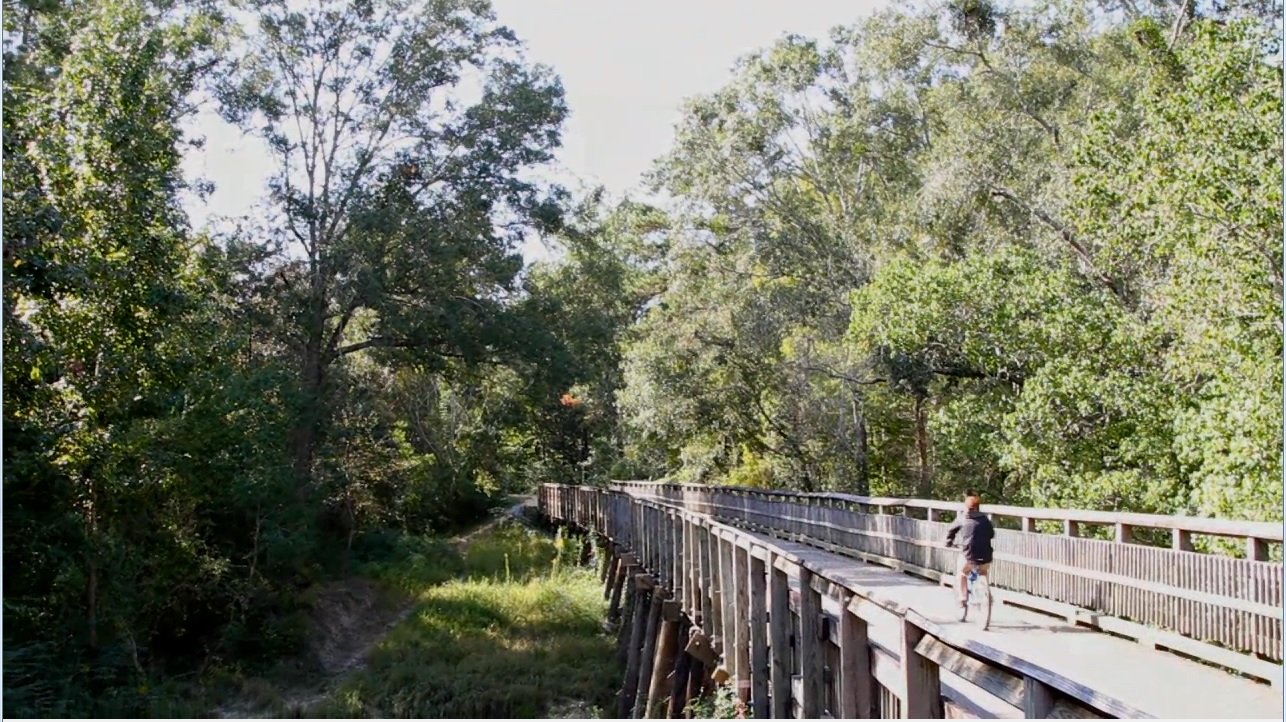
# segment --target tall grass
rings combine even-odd
[[[345,678],[327,697],[303,711],[305,717],[538,717],[557,705],[569,703],[605,707],[610,703],[621,673],[613,661],[612,644],[600,627],[605,611],[598,580],[592,570],[576,567],[567,544],[512,524],[483,533],[472,541],[463,555],[453,555],[435,544],[367,567],[366,572],[414,597],[418,605],[406,620],[394,628],[375,649],[366,668]]]

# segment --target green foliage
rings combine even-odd
[[[567,569],[574,548],[513,536],[476,543],[463,560],[425,536],[457,531],[539,481],[599,484],[621,476],[943,498],[977,490],[993,501],[1279,519],[1282,500],[1282,82],[1273,3],[953,2],[885,10],[820,40],[791,36],[739,60],[728,86],[691,101],[652,177],[664,208],[591,193],[577,202],[541,177],[568,111],[557,75],[524,59],[521,44],[483,1],[253,2],[233,19],[211,4],[101,0],[63,5],[31,0],[5,7],[4,160],[5,706],[25,716],[183,714],[199,701],[178,691],[197,670],[252,670],[298,649],[308,608],[299,591],[356,570],[437,601],[399,642],[409,656],[438,656],[427,671],[394,659],[327,702],[327,714],[529,713],[547,703],[543,675],[557,669],[598,700],[602,671],[578,667],[599,642],[569,641],[579,660],[534,647],[530,630],[569,635],[592,609],[588,582]],[[209,187],[181,173],[186,122],[212,96],[225,118],[266,141],[276,168],[257,213],[215,230],[191,230],[179,200]],[[492,702],[467,701],[458,653],[501,639],[504,655],[476,669],[500,680]],[[560,251],[558,259],[523,270],[517,245],[535,233]],[[556,583],[539,576],[558,558]]]
[[[600,626],[606,609],[596,574],[591,569],[554,565],[559,552],[553,539],[511,524],[473,539],[460,562],[429,572],[445,555],[420,556],[418,551],[401,561],[389,560],[379,573],[418,599],[416,610],[378,645],[367,668],[349,677],[305,714],[312,717],[538,717],[556,704],[568,699],[605,707],[610,703],[621,672],[611,661],[612,643]],[[445,572],[458,576],[450,582],[437,582]]]
[[[767,489],[777,488],[775,481],[773,466],[769,460],[750,449],[744,448],[741,454],[740,464],[731,470],[726,477],[727,484],[733,486]]]
[[[736,694],[731,685],[726,684],[717,688],[716,693],[688,702],[688,710],[694,719],[749,719],[753,718],[752,712],[748,707]]]
[[[1140,4],[1109,8],[1067,0],[1041,4],[953,2],[941,9],[891,9],[831,34],[828,44],[794,36],[739,61],[730,84],[687,105],[673,151],[656,165],[655,184],[674,197],[663,292],[629,336],[620,398],[630,436],[625,456],[648,461],[671,479],[753,484],[948,497],[975,490],[997,501],[1159,512],[1281,518],[1281,69],[1265,31],[1279,12],[1253,3],[1195,8]]]
[[[128,717],[165,712],[173,680],[203,669],[256,668],[299,649],[305,607],[297,592],[362,561],[362,545],[385,529],[416,534],[450,531],[485,515],[496,500],[531,481],[526,464],[543,429],[529,414],[532,367],[568,355],[549,328],[558,317],[531,316],[521,304],[516,246],[523,229],[557,230],[562,193],[524,175],[551,155],[565,110],[558,80],[548,69],[524,64],[512,33],[496,23],[485,3],[327,5],[294,10],[275,2],[255,3],[242,27],[209,5],[97,0],[72,6],[26,3],[6,12],[4,189],[5,559],[7,563],[5,704],[12,714]],[[204,190],[179,170],[195,101],[214,93],[227,116],[266,137],[281,168],[266,198],[269,214],[222,233],[192,233],[179,205],[182,192]],[[474,104],[442,103],[471,71],[482,70],[483,96]]]

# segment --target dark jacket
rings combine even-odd
[[[947,544],[960,549],[968,561],[975,564],[987,564],[992,562],[993,552],[994,527],[989,519],[979,511],[970,511],[962,516],[958,516],[947,531]]]

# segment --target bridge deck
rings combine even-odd
[[[832,581],[868,591],[873,600],[912,609],[947,628],[957,628],[980,643],[1056,673],[1094,691],[1103,704],[1123,712],[1122,717],[1147,717],[1176,719],[1283,719],[1283,700],[1280,690],[1169,653],[1033,612],[998,603],[994,607],[990,631],[984,632],[972,622],[958,623],[954,592],[940,585],[887,568],[835,554],[814,547],[765,537],[765,541],[807,562],[811,568]],[[882,640],[873,636],[871,641],[896,657],[898,645],[896,640]],[[951,686],[959,689],[965,682],[953,679]]]

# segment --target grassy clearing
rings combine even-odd
[[[384,561],[368,564],[363,573],[416,599],[416,608],[375,647],[365,668],[351,673],[323,697],[302,711],[306,717],[462,718],[479,717],[537,717],[562,704],[608,707],[621,674],[612,658],[612,641],[600,630],[605,608],[595,572],[570,565],[575,549],[564,549],[561,541],[508,523],[474,537],[462,555],[436,542],[413,543]]]

